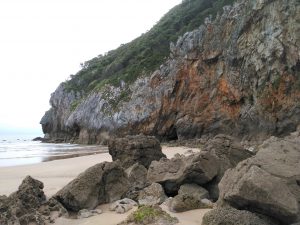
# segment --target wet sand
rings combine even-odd
[[[77,157],[44,162],[36,164],[10,167],[4,167],[0,168],[0,195],[8,195],[13,192],[16,191],[21,182],[27,175],[31,175],[32,177],[41,181],[44,183],[44,191],[48,198],[50,197],[86,169],[98,163],[105,161],[112,161],[111,157],[107,152],[98,154]],[[120,222],[123,221],[132,210],[125,214],[117,214],[108,210],[106,205],[100,206],[104,213],[90,218],[77,220],[62,218],[58,219],[55,223],[55,225],[115,225]],[[171,213],[172,215],[177,217],[180,221],[179,225],[197,225],[201,224],[202,216],[208,210],[194,210],[182,213]],[[163,151],[169,159],[178,153],[181,154],[185,154],[188,152],[197,152],[201,150],[197,149],[193,149],[186,147],[171,147],[163,146]]]

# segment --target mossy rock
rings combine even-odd
[[[119,224],[120,225],[130,225],[128,224],[137,225],[158,224],[171,225],[176,224],[178,223],[178,219],[174,217],[171,217],[168,213],[164,211],[158,206],[140,206],[137,210],[130,215],[129,216],[125,221]]]

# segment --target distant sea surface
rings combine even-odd
[[[94,154],[100,153],[107,152],[107,147],[103,146],[98,146],[70,144],[65,143],[61,144],[43,143],[36,141],[32,141],[33,138],[38,137],[34,135],[0,135],[0,167],[14,166],[32,164],[48,161],[74,157],[79,156]]]

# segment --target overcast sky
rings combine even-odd
[[[62,81],[66,80],[70,74],[75,74],[80,68],[80,63],[113,49],[131,40],[150,29],[169,9],[181,2],[180,0],[52,0],[0,0],[0,105],[0,132],[5,129],[34,130],[40,129],[39,122],[45,111],[49,109],[49,101],[50,95]]]

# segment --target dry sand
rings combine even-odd
[[[86,169],[98,163],[105,161],[112,161],[111,156],[107,153],[98,154],[59,160],[30,165],[9,167],[0,167],[0,195],[8,195],[13,192],[16,191],[21,182],[27,175],[31,175],[32,177],[41,181],[44,183],[44,192],[49,197],[56,193],[60,189]],[[125,214],[117,214],[108,210],[107,209],[107,205],[100,206],[104,213],[100,215],[85,219],[76,220],[61,218],[56,221],[54,225],[115,225],[120,222],[123,221],[132,210]],[[200,225],[203,214],[209,210],[193,210],[182,213],[170,213],[179,219],[181,225]],[[178,153],[181,154],[185,154],[192,151],[196,152],[200,150],[186,147],[171,147],[163,146],[163,151],[169,159]]]

